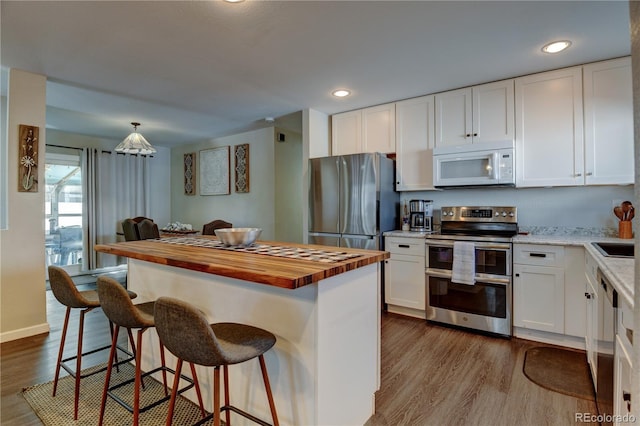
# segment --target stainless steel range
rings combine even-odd
[[[426,242],[426,303],[427,321],[452,325],[505,336],[512,336],[512,238],[517,232],[517,213],[515,207],[500,207],[482,206],[458,207],[442,207],[441,212],[441,234],[427,236]]]

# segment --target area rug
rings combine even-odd
[[[73,422],[73,413],[74,379],[70,376],[65,376],[59,380],[56,396],[52,397],[53,382],[40,384],[24,389],[22,394],[45,426],[96,425],[98,421],[105,376],[105,371],[86,378],[81,380],[78,416],[78,420]],[[180,395],[177,400],[173,420],[175,425],[192,425],[201,419],[200,407]],[[119,426],[132,423],[132,414],[112,399],[108,398],[105,412],[104,425],[110,425]],[[144,378],[145,389],[141,391],[141,407],[164,397],[164,391],[163,384],[151,378]],[[168,402],[148,410],[140,415],[140,425],[165,425],[168,406]],[[111,385],[124,381],[134,376],[134,368],[129,364],[120,366],[120,372],[113,371]],[[118,389],[118,396],[133,406],[133,384],[129,384]],[[173,380],[173,375],[169,374],[168,379],[170,387]]]
[[[535,383],[549,390],[587,400],[595,400],[589,368],[585,353],[578,351],[552,347],[535,347],[526,351],[523,369],[525,376]]]

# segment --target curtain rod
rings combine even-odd
[[[53,144],[45,144],[46,146],[62,148],[69,149],[81,150],[81,151],[85,148],[71,147]],[[102,149],[101,152],[104,153],[112,154],[113,152],[109,150],[106,150]],[[116,152],[117,155],[125,155],[125,153]],[[140,154],[142,156],[148,156],[152,158],[153,158],[153,155],[148,155]],[[135,156],[140,155],[138,154],[129,154]]]
[[[45,146],[56,147],[68,149],[83,150],[83,148],[72,147],[59,145],[51,144],[45,144]]]

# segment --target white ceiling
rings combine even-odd
[[[280,117],[309,107],[328,114],[490,81],[630,54],[628,1],[410,1],[250,1],[234,4],[218,1],[0,1],[1,38],[1,62],[3,69],[16,68],[47,75],[47,128],[118,139],[129,133],[131,121],[141,121],[140,130],[153,145],[170,146],[225,135],[265,125],[264,117]],[[572,39],[571,49],[554,57],[540,51],[541,45],[555,39]],[[350,99],[332,99],[331,90],[344,86],[354,91]]]

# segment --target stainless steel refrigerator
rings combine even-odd
[[[310,188],[309,243],[333,246],[379,250],[383,248],[382,233],[396,228],[399,209],[399,194],[394,191],[394,161],[382,154],[368,153],[310,159]]]

